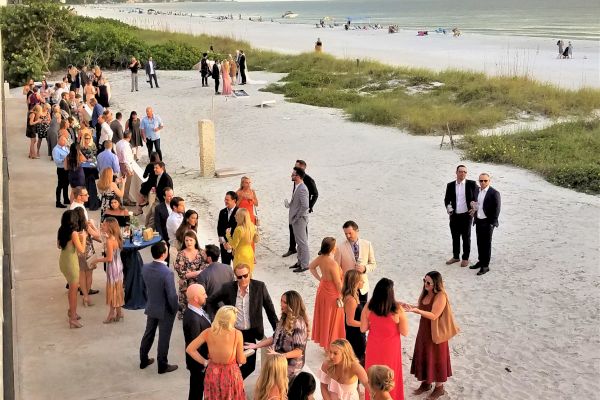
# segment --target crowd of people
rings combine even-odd
[[[258,261],[254,247],[260,243],[258,210],[259,202],[250,177],[241,177],[239,189],[226,191],[216,228],[220,245],[201,245],[198,236],[199,213],[186,207],[186,200],[176,194],[172,178],[167,173],[160,144],[163,121],[149,106],[141,121],[134,110],[124,125],[120,111],[114,120],[110,109],[100,103],[103,90],[85,91],[86,86],[98,87],[107,82],[96,67],[90,81],[81,80],[84,74],[70,66],[66,81],[69,91],[59,82],[60,104],[51,105],[52,121],[60,120],[55,145],[48,149],[57,169],[56,208],[65,208],[58,233],[59,265],[68,285],[68,327],[82,329],[82,321],[77,309],[79,292],[84,307],[91,306],[93,271],[104,263],[106,278],[105,296],[108,307],[105,325],[124,320],[123,234],[134,218],[144,214],[145,226],[154,228],[162,239],[151,247],[152,261],[141,268],[147,296],[145,311],[147,323],[140,345],[140,369],[155,363],[149,355],[158,328],[157,362],[159,375],[174,371],[179,367],[168,362],[170,336],[176,319],[181,319],[186,346],[186,366],[190,373],[189,399],[245,399],[244,381],[256,368],[256,350],[267,347],[254,393],[257,400],[278,399],[309,399],[316,388],[315,378],[304,370],[309,337],[325,351],[325,360],[316,373],[324,399],[404,399],[401,338],[409,334],[407,312],[421,316],[410,371],[421,384],[414,393],[429,392],[428,399],[437,399],[446,392],[443,385],[452,374],[448,342],[458,331],[440,273],[433,270],[424,276],[422,290],[414,304],[395,300],[394,281],[382,277],[370,292],[369,275],[377,268],[373,243],[361,237],[358,224],[351,219],[342,224],[343,240],[325,236],[317,256],[311,259],[308,243],[308,223],[319,195],[315,181],[306,173],[307,163],[298,159],[291,170],[292,193],[283,203],[288,210],[290,245],[283,257],[296,256],[297,260],[290,268],[296,273],[310,272],[319,283],[311,319],[301,293],[290,289],[281,296],[278,316],[266,284],[252,277]],[[448,183],[444,203],[449,216],[454,251],[448,265],[461,261],[463,268],[469,264],[471,226],[476,225],[479,261],[470,267],[482,275],[489,271],[492,232],[498,225],[500,194],[492,187],[489,173],[479,175],[479,184],[466,178],[466,166],[458,165],[455,181]],[[55,92],[45,98],[32,82],[26,86],[28,111],[27,137],[40,119]],[[139,193],[130,193],[133,168],[141,144],[146,143],[149,161]],[[38,158],[41,137],[36,129],[29,158]],[[274,334],[265,339],[263,309]],[[99,207],[101,217],[99,226],[87,213]],[[82,85],[86,103],[78,95]],[[132,76],[132,90],[136,90],[136,80]],[[101,251],[96,250],[93,242],[100,243]],[[127,210],[126,205],[135,207],[135,212]]]
[[[202,87],[209,87],[208,78],[210,77],[214,80],[215,94],[221,94],[225,96],[231,96],[233,93],[233,86],[237,84],[242,85],[247,84],[246,65],[246,56],[243,50],[236,50],[235,58],[230,54],[225,58],[213,57],[213,60],[209,60],[209,55],[206,51],[202,56],[199,65],[199,70],[202,80]],[[222,80],[222,92],[218,91]],[[211,45],[211,52],[213,53]]]

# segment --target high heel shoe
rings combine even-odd
[[[77,314],[75,314],[76,320],[80,320],[82,318]],[[67,311],[67,316],[70,318],[68,319],[72,319],[69,311]]]
[[[122,314],[118,314],[113,318],[115,318],[115,322],[120,322],[118,321],[124,320],[124,315]]]
[[[69,320],[69,327],[70,329],[75,328],[81,328],[84,326],[81,323],[76,320]]]
[[[113,322],[117,322],[119,320],[115,318],[117,317],[110,316],[102,322],[104,323],[102,324],[109,324]]]

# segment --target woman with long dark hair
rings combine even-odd
[[[314,400],[313,396],[316,390],[316,383],[315,379],[311,373],[305,372],[301,372],[291,381],[288,393],[288,400]]]
[[[187,308],[187,298],[186,293],[189,285],[196,282],[197,277],[207,266],[206,260],[198,242],[196,234],[193,230],[189,230],[184,233],[182,240],[182,245],[181,249],[178,253],[175,261],[174,268],[179,278],[179,311],[178,318],[182,320],[184,312]]]
[[[69,284],[68,295],[68,302],[69,306],[67,315],[70,328],[81,328],[82,324],[78,321],[79,317],[77,314],[77,296],[79,288],[79,266],[78,253],[84,253],[87,236],[85,217],[81,219],[81,214],[73,210],[68,210],[63,213],[61,220],[61,225],[58,230],[57,239],[57,244],[61,251],[59,261],[60,270]]]
[[[86,187],[85,174],[81,163],[85,161],[85,156],[81,153],[80,149],[79,144],[73,142],[70,146],[70,151],[64,161],[65,169],[68,171],[69,183],[72,189],[79,186]],[[72,200],[72,192],[71,195],[71,202]]]
[[[143,146],[143,142],[141,134],[140,125],[140,120],[137,115],[137,111],[132,111],[129,118],[126,122],[125,127],[125,132],[129,131],[131,134],[130,147],[131,145],[135,161],[138,161],[138,148]]]
[[[175,237],[171,245],[178,249],[182,249],[185,247],[184,242],[184,237],[185,233],[191,230],[196,234],[198,230],[198,213],[194,210],[190,210],[185,211],[184,217],[180,225],[176,231]]]
[[[392,369],[396,377],[400,377],[390,394],[394,400],[404,400],[404,393],[402,379],[402,361],[401,336],[408,336],[408,321],[401,304],[395,300],[393,281],[383,277],[376,285],[371,299],[363,310],[361,317],[361,332],[369,332],[366,349],[365,364],[366,369],[373,365],[385,365]],[[365,399],[369,399],[368,392]]]
[[[364,362],[366,343],[366,334],[360,331],[360,321],[363,308],[359,300],[359,291],[364,286],[363,274],[355,270],[350,270],[345,273],[343,282],[342,293],[345,316],[345,336],[351,345],[356,356],[364,367]]]
[[[435,270],[427,273],[423,279],[423,287],[416,306],[403,304],[406,311],[415,313],[421,316],[412,359],[411,372],[421,383],[420,387],[412,393],[419,395],[432,389],[432,383],[436,383],[433,391],[427,399],[437,399],[446,393],[443,384],[452,374],[448,341],[437,344],[433,343],[431,324],[440,317],[446,308],[448,300],[441,274]]]

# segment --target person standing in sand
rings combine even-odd
[[[220,80],[219,61],[215,60],[214,64],[213,62],[211,77],[214,79],[215,87],[215,95],[216,95],[220,94],[219,89]]]
[[[221,74],[222,72],[223,84],[222,95],[227,96],[233,95],[232,94],[232,87],[230,75],[230,71],[229,64],[227,60],[224,60],[222,63]]]
[[[132,57],[130,63],[128,67],[130,69],[131,73],[131,92],[136,91],[138,91],[138,71],[140,67],[140,64],[138,60],[134,57]]]
[[[230,72],[231,84],[234,85],[237,83],[237,75],[238,67],[231,54],[229,54],[228,57],[228,61],[230,69]]]
[[[238,50],[240,51],[239,62],[238,60],[241,78],[241,85],[245,85],[247,83],[246,72],[246,57],[243,50]]]
[[[302,272],[307,271],[310,258],[308,244],[308,225],[309,203],[309,193],[307,188],[303,181],[305,174],[304,170],[298,167],[294,167],[291,177],[294,185],[291,201],[285,199],[284,203],[285,207],[289,209],[289,223],[292,227],[297,244],[298,262],[293,267],[295,272]]]
[[[145,67],[145,71],[147,76],[147,80],[151,87],[153,89],[153,85],[152,80],[154,80],[154,84],[158,89],[159,87],[156,74],[157,66],[152,57],[149,57]]]
[[[162,161],[163,157],[160,145],[160,132],[164,127],[162,120],[159,115],[153,113],[153,107],[146,107],[146,117],[143,118],[140,123],[140,129],[143,141],[145,142],[148,149],[148,157],[150,158],[154,147]]]
[[[463,165],[458,165],[456,169],[456,180],[447,184],[444,203],[449,216],[449,222],[452,238],[453,257],[445,262],[448,265],[461,261],[461,267],[467,267],[470,254],[472,221],[471,205],[473,201],[476,201],[479,189],[475,181],[466,179],[467,173],[467,168]],[[461,236],[463,243],[463,247],[462,262],[459,258],[460,254],[460,246]]]
[[[202,81],[202,87],[208,87],[208,76],[210,75],[208,61],[207,53],[203,53],[203,56],[200,62],[200,70]]]
[[[493,229],[498,226],[498,219],[501,207],[501,200],[500,193],[490,186],[491,182],[491,176],[487,173],[482,173],[479,177],[479,182],[481,188],[477,198],[477,202],[472,202],[473,214],[475,217],[475,221],[479,259],[477,263],[468,267],[471,269],[481,269],[476,275],[483,275],[489,271],[489,264],[491,256],[492,240]]]
[[[563,40],[559,40],[557,41],[558,51],[558,56],[557,58],[561,59],[563,54],[564,48],[564,44]]]

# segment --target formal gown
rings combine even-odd
[[[316,376],[319,380],[321,384],[327,385],[327,389],[329,393],[331,400],[359,400],[358,385],[356,382],[349,384],[342,384],[338,382],[332,378],[326,373],[319,368],[316,373]]]
[[[77,252],[71,240],[64,249],[61,249],[59,260],[60,271],[64,276],[67,282],[70,283],[79,282],[79,262]]]
[[[205,370],[204,385],[204,400],[246,400],[246,396],[244,388],[244,383],[240,369],[236,361],[235,352],[235,343],[234,343],[232,354],[227,364],[221,364],[210,362]]]
[[[130,124],[128,124],[128,129],[130,133],[131,131],[131,139],[130,144],[133,148],[138,147],[143,146],[143,142],[141,134],[140,125],[140,121],[141,120],[137,119]]]
[[[436,345],[432,340],[431,329],[431,320],[424,317],[421,317],[415,343],[413,357],[410,372],[420,381],[426,381],[427,383],[438,382],[445,382],[452,374],[449,350],[448,341]],[[429,305],[420,304],[418,308],[424,311],[431,312],[433,302],[433,298]]]
[[[245,264],[249,266],[250,270],[250,274],[252,274],[254,267],[254,249],[253,251],[254,238],[256,234],[256,227],[252,225],[248,228],[250,231],[250,235],[245,235],[243,232],[242,227],[236,227],[233,236],[226,234],[227,240],[232,247],[234,256],[233,265],[234,267],[240,264]]]
[[[359,360],[362,366],[364,364],[366,341],[366,334],[361,332],[359,327],[350,326],[345,323],[345,330],[346,338],[351,345],[356,356]],[[355,311],[354,320],[360,321],[361,314],[363,309],[363,304],[362,306],[359,302]]]
[[[123,271],[123,266],[121,258],[121,250],[117,247],[114,251],[112,261],[106,265],[106,273],[107,277],[106,288],[106,304],[112,307],[122,307],[124,304],[124,289],[123,282],[124,278]]]
[[[203,271],[207,266],[206,262],[202,257],[200,251],[193,260],[188,259],[185,255],[183,251],[179,251],[175,260],[174,268],[179,278],[179,309],[181,317],[187,308],[187,298],[186,293],[187,289],[190,284],[196,283],[196,278],[186,278],[185,276],[188,272]]]
[[[222,88],[222,95],[226,96],[228,95],[232,95],[233,91],[232,90],[232,83],[229,71],[230,71],[229,67],[227,63],[224,63],[222,70],[223,87]]]
[[[251,198],[246,197],[243,193],[239,192],[238,193],[238,201],[237,205],[239,208],[243,208],[247,210],[250,216],[250,218],[253,224],[256,224],[255,205],[254,199],[253,195]]]
[[[398,325],[393,319],[391,314],[385,317],[379,316],[371,311],[368,316],[369,324],[369,331],[366,348],[365,369],[373,365],[385,365],[394,371],[395,380],[395,386],[390,393],[393,400],[403,400],[404,396],[402,366],[402,359],[401,338],[398,329]],[[365,399],[369,400],[368,392]]]
[[[331,342],[336,339],[345,338],[345,331],[344,324],[345,316],[343,307],[338,307],[337,300],[341,297],[334,282],[329,280],[321,279],[317,291],[313,319],[312,340],[323,348],[328,349]]]

